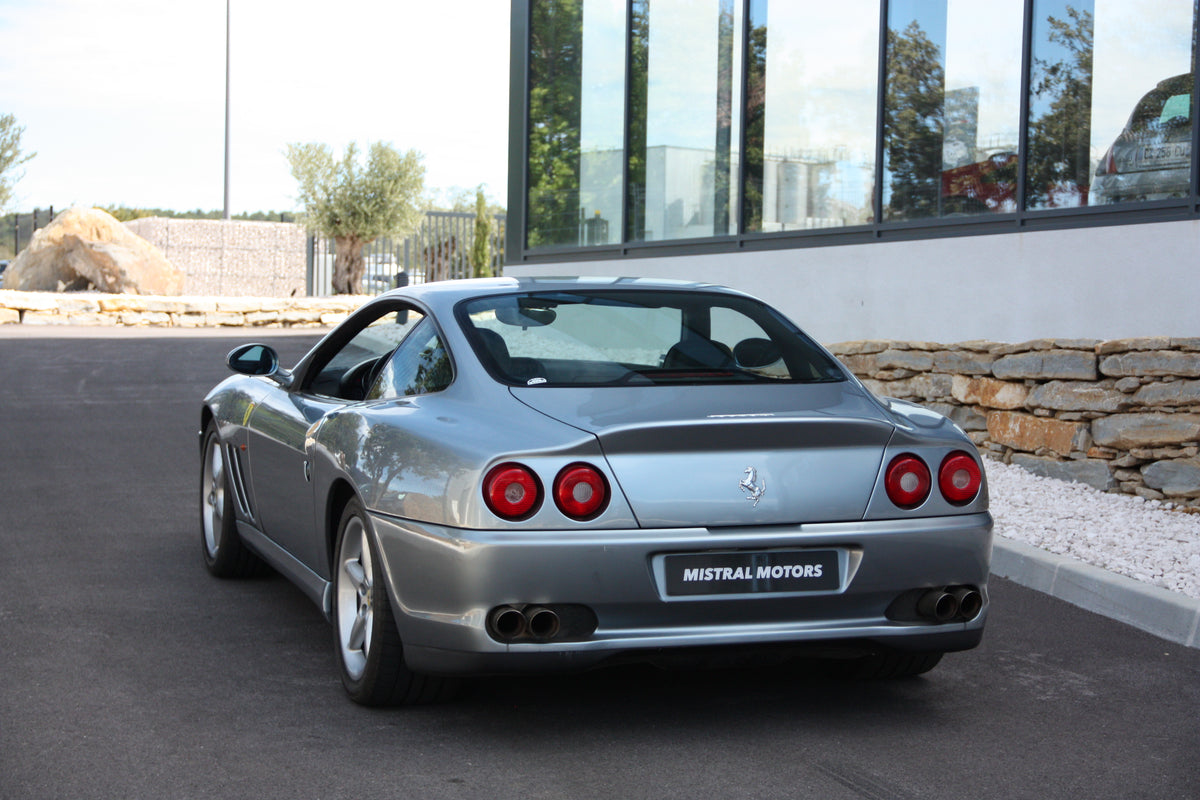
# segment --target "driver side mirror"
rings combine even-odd
[[[226,363],[231,370],[244,375],[272,377],[282,385],[290,383],[291,373],[279,368],[278,355],[274,349],[265,344],[253,343],[240,346],[231,351],[226,358]]]

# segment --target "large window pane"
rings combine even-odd
[[[883,206],[885,220],[901,220],[993,212],[1015,211],[1020,83],[1022,0],[997,0],[984,4],[969,0],[894,0],[889,5],[887,45],[887,81],[885,101]]]
[[[581,184],[580,199],[582,226],[579,243],[585,245],[619,243],[621,239],[621,220],[624,176],[625,58],[627,35],[627,13],[625,0],[586,0],[583,10],[583,56],[582,75],[583,97],[581,112]]]
[[[744,219],[745,230],[766,232],[863,224],[871,221],[877,100],[878,0],[847,0],[834,4],[828,3],[751,0],[750,42],[746,121],[746,177]]]
[[[1193,0],[1037,0],[1034,5],[1033,69],[1031,79],[1027,208],[1035,209],[1185,197],[1189,185],[1192,122]]]
[[[628,238],[633,241],[706,237],[736,233],[736,181],[740,123],[741,3],[734,0],[634,0],[632,6],[629,188],[628,201]]]
[[[625,33],[625,3],[620,0],[535,0],[531,4],[527,246],[532,249],[550,246],[590,245],[618,242],[620,238],[621,185],[624,166],[623,132]]]
[[[1089,204],[1185,197],[1189,190],[1192,129],[1193,35],[1194,0],[1104,0],[1096,3],[1094,71],[1090,154],[1094,160]]]

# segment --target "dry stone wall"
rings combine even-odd
[[[948,345],[924,342],[861,341],[835,344],[830,348],[874,393],[917,402],[953,418],[985,453],[1043,475],[1088,484],[1096,488],[1200,507],[1200,338],[1175,339],[1162,337],[1118,340],[1045,339],[1016,344],[977,341]]]
[[[0,324],[184,327],[325,327],[336,325],[369,298],[357,296],[282,298],[234,297],[169,297],[105,294],[87,292],[55,293],[0,290]]]

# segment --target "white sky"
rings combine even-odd
[[[288,142],[323,142],[340,154],[347,142],[386,141],[424,153],[427,187],[436,190],[483,185],[490,199],[506,201],[510,3],[505,0],[274,0],[232,0],[232,127],[231,208],[233,213],[296,208],[295,189],[283,152]],[[15,186],[14,209],[82,204],[210,210],[223,208],[226,0],[0,0],[0,114],[12,112],[23,127],[22,150],[37,153]]]

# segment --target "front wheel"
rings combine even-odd
[[[244,545],[237,531],[226,461],[226,452],[220,440],[215,422],[210,422],[206,428],[203,441],[200,488],[201,546],[205,566],[213,576],[224,578],[244,578],[263,574],[266,565]]]
[[[450,679],[416,674],[409,670],[404,661],[401,641],[390,606],[378,551],[371,535],[367,517],[359,501],[354,499],[347,504],[339,524],[333,573],[333,623],[335,647],[343,684],[351,699],[360,704],[370,706],[405,705],[431,702],[445,698],[453,693],[456,683]]]

